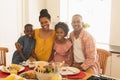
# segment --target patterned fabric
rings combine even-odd
[[[26,59],[28,59],[32,53],[32,52],[35,47],[35,40],[30,38],[25,35],[26,36],[21,36],[18,40],[18,44],[19,42],[22,47],[23,55],[24,55]],[[19,63],[23,61],[21,57],[22,56],[20,56],[18,51],[15,51],[13,55],[12,62],[13,63],[19,64]]]
[[[51,54],[53,44],[55,37],[55,32],[53,29],[52,34],[49,38],[45,39],[39,37],[39,30],[41,29],[35,29],[35,32],[34,37],[36,41],[35,49],[35,53],[38,59],[44,61],[48,61],[49,58]]]
[[[79,38],[81,41],[83,54],[84,54],[85,59],[83,63],[82,65],[81,63],[81,67],[85,70],[86,70],[91,67],[93,68],[96,73],[98,73],[99,70],[98,57],[96,49],[94,40],[90,34],[86,31],[83,29],[82,28],[81,34],[80,32]],[[72,40],[73,41],[75,37],[73,32],[71,32],[70,36]]]
[[[65,44],[59,44],[55,42],[53,50],[54,48],[55,51],[53,61],[58,62],[66,61],[65,62],[66,64],[70,64],[68,63],[71,62],[70,59],[71,55],[70,57],[70,53],[67,53],[69,52],[67,51],[71,49],[72,45],[71,41],[67,40]]]

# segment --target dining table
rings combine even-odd
[[[77,78],[71,79],[67,78],[67,80],[87,80],[90,76],[94,75],[90,73],[84,72],[80,72],[83,73],[84,73],[85,76],[82,78]],[[0,70],[0,80],[5,80],[3,79],[10,75],[10,73],[5,73]],[[27,65],[24,70],[18,73],[18,75],[24,72],[31,70]],[[63,78],[63,80],[64,80],[64,79]]]
[[[83,72],[87,75],[83,78],[77,79],[66,79],[69,80],[86,80],[93,75],[93,74],[85,72]]]
[[[1,70],[2,66],[0,66],[0,80],[2,80],[8,76],[10,75],[10,73],[6,73]],[[18,75],[22,73],[30,70],[30,68],[26,66],[25,68],[24,66],[24,70],[20,72],[18,72]]]

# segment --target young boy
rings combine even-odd
[[[29,24],[26,24],[24,28],[24,31],[25,35],[20,37],[18,40],[15,44],[17,50],[14,52],[12,60],[12,63],[17,64],[21,63],[22,62],[27,60],[27,58],[28,60],[31,55],[35,58],[34,51],[35,44],[35,40],[33,38],[33,27],[32,29],[33,25]]]

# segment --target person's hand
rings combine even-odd
[[[34,59],[37,61],[39,61],[39,59],[37,58]]]
[[[17,50],[20,51],[22,50],[22,45],[21,47],[20,43],[16,42],[15,45]]]
[[[36,61],[36,59],[32,57],[28,57],[30,58],[28,59],[31,63],[32,62]]]
[[[73,63],[72,66],[78,68],[80,67],[80,64],[78,63]]]
[[[81,66],[82,63],[73,63],[72,66],[78,68],[82,71],[84,71],[82,67]]]

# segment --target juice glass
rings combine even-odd
[[[18,73],[16,69],[11,69],[10,72],[10,74],[16,74],[17,76],[17,72]]]

